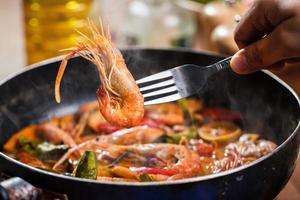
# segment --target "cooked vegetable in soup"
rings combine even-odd
[[[77,114],[55,118],[41,124],[28,126],[11,137],[4,147],[6,154],[26,164],[45,170],[76,177],[108,181],[120,181],[141,182],[173,180],[213,174],[232,169],[249,163],[269,153],[277,147],[273,142],[259,138],[259,134],[244,132],[239,125],[241,117],[238,112],[216,107],[204,107],[201,101],[194,98],[180,100],[176,103],[161,104],[145,107],[145,115],[142,121],[136,126],[129,128],[120,127],[108,123],[99,111],[97,102],[92,102],[82,105]]]

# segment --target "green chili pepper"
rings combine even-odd
[[[94,181],[97,177],[98,171],[98,165],[97,158],[95,153],[91,151],[86,151],[81,158],[75,170],[75,176],[77,177],[89,179],[94,179]]]
[[[140,175],[139,176],[139,180],[142,182],[149,182],[153,181],[153,179],[149,174],[145,173],[144,173]]]

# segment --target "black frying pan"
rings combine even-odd
[[[93,181],[74,178],[43,171],[23,164],[0,153],[0,170],[8,174],[21,177],[39,187],[67,194],[72,199],[97,199],[118,200],[123,199],[146,200],[161,199],[165,200],[194,199],[230,199],[245,200],[272,199],[277,195],[287,182],[293,171],[299,148],[299,123],[300,117],[299,100],[295,94],[285,83],[269,72],[259,72],[251,75],[241,76],[235,74],[229,70],[224,70],[210,78],[205,86],[198,94],[199,98],[203,99],[206,105],[217,105],[240,111],[243,117],[242,122],[243,129],[250,132],[259,132],[262,137],[276,142],[279,146],[274,152],[248,165],[214,175],[187,179],[170,182],[136,183],[114,183]],[[8,78],[0,83],[0,147],[4,144],[12,134],[27,125],[49,119],[54,116],[75,112],[82,103],[95,99],[95,92],[99,84],[96,69],[92,64],[81,58],[75,57],[70,62],[62,83],[62,104],[56,104],[54,97],[54,82],[59,64],[59,60],[46,61]],[[123,51],[127,64],[136,79],[179,65],[187,63],[202,65],[207,65],[222,59],[218,56],[190,51],[173,50],[132,49]]]

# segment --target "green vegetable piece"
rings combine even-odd
[[[167,136],[166,142],[169,143],[178,144],[180,141],[182,137],[182,135],[180,134],[175,134],[177,135]]]
[[[183,98],[177,101],[177,102],[179,106],[180,106],[183,111],[188,111],[188,100],[185,98]]]
[[[167,143],[174,144],[178,144],[181,138],[181,135],[177,134],[175,135],[170,136],[166,135],[163,135],[156,140],[155,143]]]
[[[189,130],[186,135],[187,139],[193,139],[198,137],[198,131],[197,130],[193,128],[194,129]]]
[[[19,144],[22,149],[26,152],[32,155],[36,154],[37,153],[36,148],[37,145],[31,141],[28,140],[25,136],[21,136],[18,141]]]
[[[186,137],[188,140],[193,139],[198,137],[198,133],[196,129],[191,129],[189,130],[181,133],[177,133],[173,135],[167,136],[169,135],[164,135],[159,138],[156,142],[157,143],[166,143],[175,144],[179,144],[180,141],[182,137]]]
[[[153,181],[153,179],[149,174],[145,173],[144,173],[140,175],[139,176],[139,180],[142,182],[149,182]]]
[[[183,112],[184,124],[187,125],[193,125],[194,123],[194,121],[192,115],[189,110],[188,101],[186,98],[184,98],[177,101],[177,102],[179,106],[182,110]]]
[[[202,4],[206,4],[213,1],[217,1],[215,0],[192,0],[194,1]]]
[[[51,144],[47,142],[44,142],[37,145],[37,150],[39,154],[41,160],[47,161],[50,160],[56,160],[60,158],[69,148],[69,146],[67,145],[57,145]]]
[[[76,168],[75,171],[75,176],[77,177],[96,180],[98,172],[98,165],[97,158],[95,153],[91,151],[86,151],[80,159],[79,163]]]

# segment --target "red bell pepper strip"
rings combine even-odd
[[[176,174],[173,170],[166,169],[150,168],[144,167],[140,167],[142,168],[136,168],[132,170],[134,171],[141,174],[152,174],[157,175],[172,176]]]
[[[122,129],[122,127],[118,127],[110,124],[108,123],[100,123],[97,127],[98,133],[100,133],[109,134]]]

